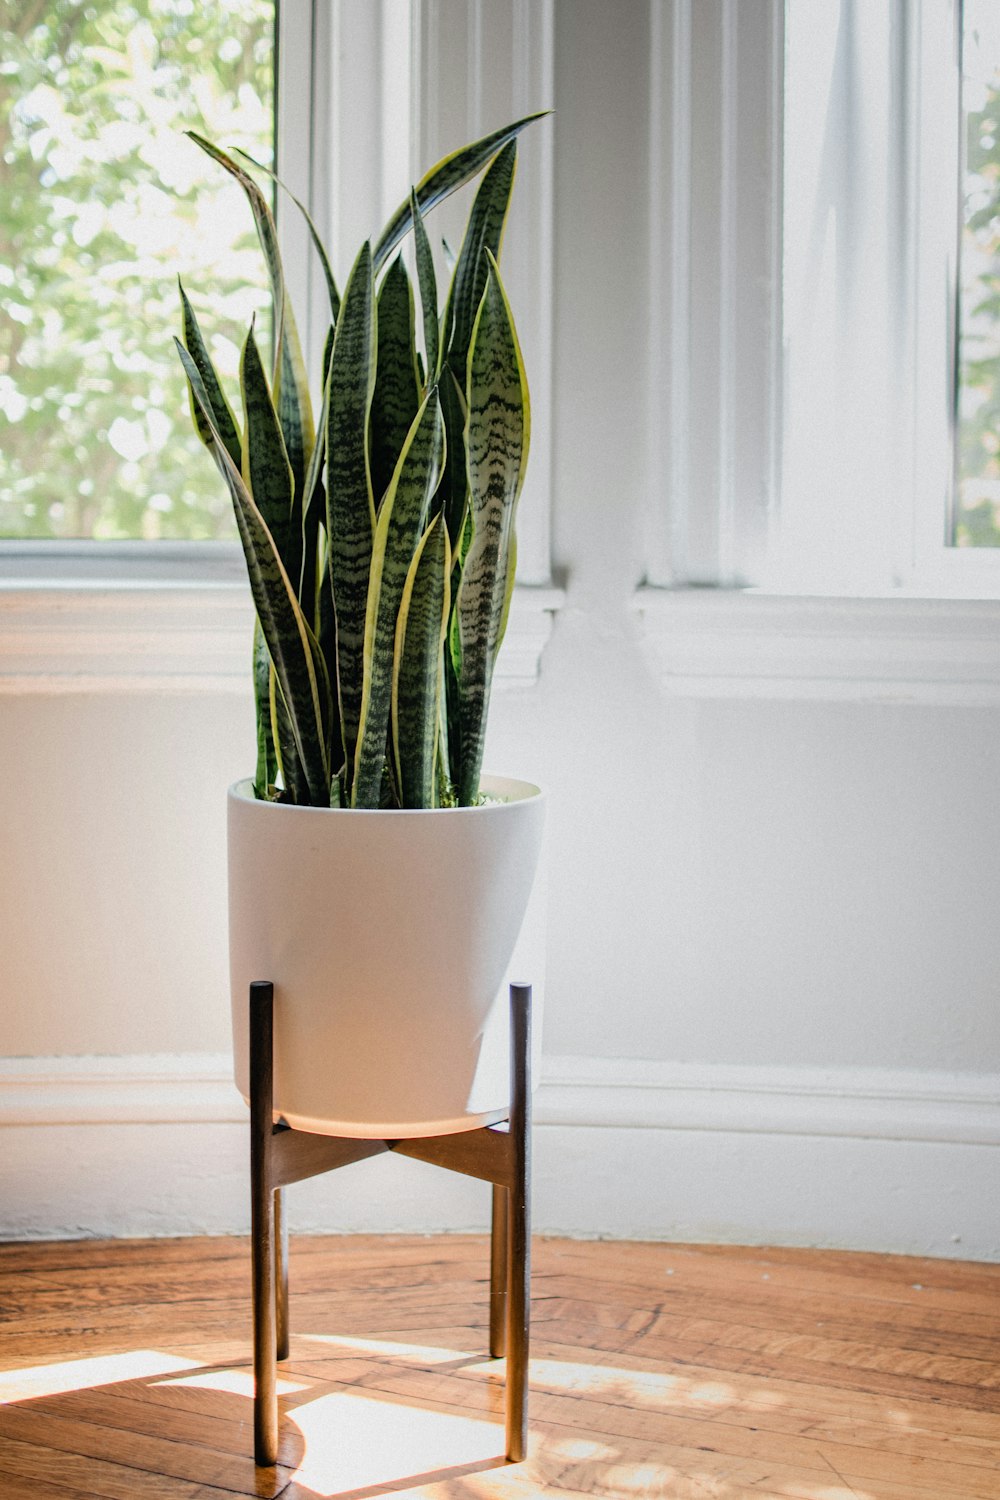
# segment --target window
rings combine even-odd
[[[235,377],[239,345],[253,313],[266,343],[269,305],[253,228],[240,190],[181,133],[190,126],[269,163],[273,158],[275,0],[49,0],[45,6],[14,0],[5,10],[0,83],[0,234],[4,241],[0,264],[0,537],[201,540],[235,536],[230,504],[191,427],[171,338],[179,323],[176,279],[179,273],[197,311],[212,309],[213,350],[222,370]]]
[[[1000,546],[1000,9],[994,0],[962,0],[961,19],[962,180],[957,391],[957,476],[951,540],[958,546]]]
[[[783,564],[801,568],[802,552],[830,549],[822,567],[842,587],[995,594],[1000,586],[1000,252],[1000,12],[991,0],[882,0],[872,7],[786,0],[785,263],[786,432]]]
[[[652,14],[650,482],[649,581],[655,585],[755,586],[783,594],[1000,594],[1000,89],[1000,6],[990,0],[820,0],[766,0],[748,7],[721,0],[657,0]]]

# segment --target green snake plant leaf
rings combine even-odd
[[[182,306],[182,321],[183,341],[201,376],[207,398],[210,404],[215,426],[229,455],[237,467],[241,467],[241,441],[237,422],[222,387],[205,343],[194,311],[178,277],[178,285]],[[213,452],[213,441],[210,427],[202,415],[198,404],[189,391],[193,422],[203,443]]]
[[[421,180],[414,190],[421,212],[425,215],[435,206],[478,173],[496,153],[531,123],[550,112],[539,111],[510,124],[450,154],[437,163]],[[412,224],[411,202],[408,198],[396,211],[385,227],[373,251],[374,268],[377,272],[410,229]]]
[[[318,579],[316,610],[317,627],[316,633],[327,670],[328,679],[332,683],[336,683],[337,655],[336,625],[332,591],[329,571],[324,558],[321,563],[322,569]],[[335,713],[331,727],[331,767],[339,773],[345,772],[341,722],[339,714]]]
[[[471,500],[472,536],[464,561],[456,611],[460,646],[459,705],[461,756],[458,796],[461,805],[472,805],[477,798],[494,665],[506,609],[515,513],[529,447],[530,409],[526,378],[514,324],[495,260],[490,253],[487,283],[473,329],[468,374],[466,446]]]
[[[391,710],[393,751],[400,801],[403,808],[429,808],[435,804],[438,734],[442,688],[443,646],[450,607],[450,559],[447,534],[440,516],[435,517],[421,538],[406,577],[396,626]]]
[[[192,392],[212,430],[216,460],[229,486],[248,570],[252,596],[294,738],[295,746],[308,786],[309,800],[316,805],[328,805],[330,784],[328,736],[332,710],[329,685],[320,649],[305,619],[271,533],[212,422],[211,409],[199,371],[184,346],[175,340]]]
[[[451,369],[446,367],[442,374],[439,390],[445,424],[449,458],[439,492],[440,505],[443,511],[453,554],[457,562],[464,521],[467,513],[468,487],[464,442],[467,413],[464,391],[460,388]]]
[[[439,352],[439,319],[436,278],[433,255],[417,200],[415,191],[411,191],[410,207],[414,233],[416,263],[420,293],[426,357],[427,379],[433,383],[438,370]]]
[[[286,318],[274,390],[279,419],[295,483],[295,492],[301,521],[301,498],[304,492],[306,474],[316,438],[314,421],[305,365],[295,328]]]
[[[297,507],[302,531],[302,564],[299,582],[299,601],[307,615],[311,609],[316,615],[319,556],[319,534],[321,521],[325,519],[326,495],[323,479],[326,456],[330,385],[329,374],[335,331],[331,326],[326,338],[323,357],[323,399],[316,441],[305,477],[301,507]],[[312,627],[318,631],[318,624],[315,619]]]
[[[275,353],[274,396],[298,493],[302,493],[305,471],[316,437],[306,370],[292,307],[287,296],[274,218],[266,197],[249,173],[224,151],[197,133],[189,130],[188,137],[233,176],[243,189],[250,205],[268,273],[273,301],[276,333]]]
[[[375,514],[369,465],[369,419],[375,381],[376,314],[370,246],[366,243],[359,253],[345,288],[330,363],[327,438],[327,525],[329,568],[336,623],[337,675],[347,786],[351,785],[363,690],[365,627]]]
[[[275,671],[272,666],[270,677],[270,705],[272,734],[279,774],[289,799],[294,805],[313,805],[307,777],[298,754],[292,725]]]
[[[237,148],[237,153],[257,169],[269,176],[296,206],[304,219],[323,271],[331,310],[332,321],[335,325],[339,313],[340,297],[327,252],[309,211],[301,201],[272,169],[255,160],[249,153]]]
[[[378,294],[377,305],[377,346],[376,381],[371,410],[371,469],[373,494],[378,508],[390,482],[400,453],[421,400],[414,341],[414,305],[411,285],[402,256],[397,256],[389,265]]]
[[[269,787],[276,781],[277,763],[273,733],[270,697],[270,682],[273,671],[259,620],[255,614],[253,640],[253,672],[257,741],[257,761],[254,782],[255,796],[261,800],[267,800]]]
[[[294,481],[280,425],[254,336],[254,327],[252,322],[241,353],[240,372],[241,390],[245,419],[245,431],[241,469],[243,480],[274,541],[289,577],[297,578],[301,567],[301,536],[292,525],[293,513]]]
[[[192,129],[185,133],[197,145],[236,179],[246,195],[250,205],[267,269],[275,305],[275,327],[280,326],[284,315],[285,287],[275,222],[267,199],[254,179],[224,151]]]
[[[483,178],[473,203],[458,260],[451,282],[443,318],[443,334],[447,359],[461,385],[465,384],[467,359],[473,324],[483,295],[488,273],[487,250],[498,262],[516,169],[517,144],[513,139],[497,154]]]
[[[410,564],[424,529],[431,497],[437,486],[445,456],[443,423],[436,388],[430,389],[413,422],[379,513],[371,559],[364,641],[364,682],[351,806],[366,808],[379,806],[389,727],[393,672],[392,661],[396,624]]]

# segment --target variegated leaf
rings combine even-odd
[[[319,647],[303,615],[271,533],[214,426],[212,430],[216,458],[229,487],[248,570],[252,596],[292,729],[296,749],[307,781],[310,801],[317,805],[328,805],[330,774],[328,738],[331,714],[330,689]],[[200,374],[185,347],[175,340],[191,389],[207,421],[212,424],[211,410]]]
[[[323,357],[323,400],[317,438],[306,475],[301,505],[295,507],[302,533],[302,566],[300,575],[298,595],[301,606],[311,620],[314,629],[319,632],[317,601],[318,573],[321,561],[319,555],[319,532],[326,513],[326,495],[323,477],[326,456],[327,434],[329,419],[329,372],[335,332],[332,326],[327,335]]]
[[[313,800],[310,791],[307,777],[297,750],[291,721],[277,676],[272,667],[271,676],[271,727],[280,777],[287,798],[296,805],[313,805]]]
[[[436,389],[430,390],[414,420],[379,513],[371,560],[364,642],[364,684],[351,805],[371,808],[379,805],[389,726],[392,684],[392,653],[399,607],[413,555],[425,525],[430,499],[438,483],[444,456],[443,424]]]
[[[436,276],[432,251],[415,194],[412,190],[410,204],[414,233],[415,255],[420,293],[426,358],[426,379],[429,384],[434,382],[437,376],[439,360],[439,314],[437,300]]]
[[[336,624],[330,575],[325,558],[321,558],[316,603],[316,633],[330,682],[336,684],[337,654]],[[331,728],[331,767],[335,772],[344,770],[344,750],[340,714],[335,712]]]
[[[240,376],[245,422],[242,462],[242,477],[273,539],[286,570],[291,578],[298,578],[301,566],[301,537],[292,526],[294,482],[277,413],[274,407],[251,324],[241,353]]]
[[[517,143],[512,140],[497,154],[483,178],[473,203],[458,260],[450,285],[443,321],[446,358],[460,384],[464,387],[468,352],[473,323],[481,301],[488,273],[487,250],[498,262],[516,169]]]
[[[512,316],[494,258],[488,252],[489,274],[473,331],[469,357],[466,438],[472,529],[471,542],[464,560],[456,610],[461,653],[459,688],[461,760],[458,794],[461,805],[472,805],[477,798],[493,672],[506,605],[516,505],[522,483],[529,445],[530,411],[525,373]]]
[[[316,440],[315,425],[306,369],[294,323],[289,320],[289,308],[286,302],[286,319],[281,335],[280,349],[274,392],[281,427],[295,482],[295,492],[298,497],[303,494],[306,474]]]
[[[273,670],[259,621],[255,614],[253,640],[253,674],[257,739],[257,762],[254,783],[255,794],[258,799],[266,800],[269,787],[275,783],[277,774],[277,762],[272,728],[270,698],[270,682]]]
[[[448,532],[450,546],[457,561],[459,556],[462,531],[467,511],[468,483],[465,455],[464,436],[467,415],[464,392],[458,385],[450,368],[446,367],[442,373],[439,390],[446,431],[448,459],[437,500],[443,511]]]
[[[327,252],[310,213],[301,201],[272,169],[256,161],[248,152],[238,149],[238,154],[272,179],[295,205],[302,215],[307,227],[313,244],[321,263],[330,304],[332,321],[335,325],[339,313],[340,297]]]
[[[327,429],[327,527],[330,575],[336,622],[338,692],[348,787],[351,783],[363,690],[365,625],[375,514],[370,475],[368,438],[370,410],[375,379],[376,317],[370,247],[366,242],[358,256],[346,285],[336,330],[329,377],[329,417]]]
[[[529,124],[545,115],[549,111],[539,111],[500,129],[450,154],[437,163],[421,180],[415,190],[419,206],[424,216],[433,207],[477,174],[486,163],[509,141],[513,139]],[[410,200],[408,198],[395,212],[380,237],[372,254],[376,272],[411,228],[412,220]]]
[[[305,472],[316,437],[306,370],[293,311],[287,295],[274,218],[266,197],[250,174],[225,152],[194,131],[186,131],[188,137],[232,175],[244,190],[250,205],[267,269],[273,298],[275,330],[274,401],[281,423],[287,451],[299,493],[302,489]]]
[[[401,804],[404,808],[430,808],[435,804],[437,747],[442,689],[443,646],[450,605],[450,560],[446,529],[437,515],[421,538],[407,574],[396,624],[392,689],[392,736],[397,785]]]
[[[377,509],[388,486],[413,419],[420,404],[420,391],[415,355],[413,294],[402,256],[397,256],[390,264],[380,287],[377,302],[377,347],[376,380],[372,403],[370,440],[372,487]]]
[[[202,378],[207,400],[210,404],[215,426],[231,459],[238,468],[241,464],[241,442],[237,422],[222,387],[202,335],[196,316],[179,279],[178,284],[182,305],[182,324],[184,344]],[[211,429],[201,414],[200,408],[189,391],[193,421],[200,438],[212,452],[213,446]]]

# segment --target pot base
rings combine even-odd
[[[490,1126],[508,1118],[509,1108],[503,1108],[475,1115],[467,1114],[448,1120],[377,1122],[365,1122],[363,1126],[354,1121],[326,1120],[274,1111],[272,1124],[283,1125],[307,1133],[353,1139],[378,1140],[401,1140],[453,1134]],[[245,1104],[249,1107],[251,1102],[249,1096],[240,1092]]]

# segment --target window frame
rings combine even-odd
[[[919,49],[915,64],[920,95],[914,107],[915,168],[923,210],[918,228],[919,275],[915,306],[936,309],[936,315],[923,314],[917,326],[915,456],[916,476],[913,539],[913,585],[928,592],[1000,595],[1000,548],[962,548],[949,542],[957,504],[959,433],[961,233],[963,211],[961,81],[962,0],[921,0]],[[955,128],[950,136],[934,129],[934,119],[952,118]]]

